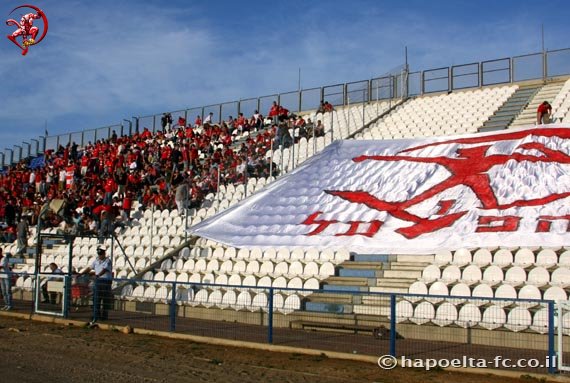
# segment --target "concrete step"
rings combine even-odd
[[[307,302],[311,302],[315,303],[317,302],[324,303],[353,304],[353,300],[356,296],[354,294],[338,293],[316,293],[309,295],[306,299]]]
[[[386,295],[363,295],[361,300],[361,304],[366,305],[382,306],[386,307],[386,306],[390,307],[390,296]]]
[[[310,312],[333,313],[339,314],[344,313],[348,313],[352,311],[351,306],[333,303],[310,302],[306,302],[305,306],[305,310]]]
[[[373,287],[369,288],[370,292],[387,293],[408,293],[409,289],[408,287],[399,287],[383,286],[379,286],[377,287]]]
[[[403,269],[405,270],[385,270],[384,273],[384,278],[405,278],[409,277],[418,279],[417,278],[421,277],[423,271],[419,270],[407,270]]]
[[[352,285],[342,285],[330,284],[326,284],[321,288],[325,291],[351,292],[365,292],[369,291],[369,287]]]
[[[374,278],[383,276],[383,269],[374,270],[376,269],[362,269],[342,268],[338,269],[338,276],[342,277],[346,277],[369,278]]]
[[[364,262],[368,263],[373,262],[381,263],[384,262],[388,262],[390,259],[390,255],[382,254],[357,254],[355,255],[354,256],[354,261],[357,262]]]
[[[396,261],[400,263],[415,262],[419,262],[421,263],[426,262],[430,263],[434,261],[435,255],[433,254],[417,254],[411,255],[405,254],[401,254],[396,256]]]
[[[410,262],[393,262],[395,263],[391,263],[389,269],[392,270],[422,270],[426,267],[433,263],[434,262],[424,262],[420,263]]]
[[[377,279],[376,283],[376,287],[405,287],[409,286],[416,281],[417,281],[417,278],[397,278],[399,279],[393,278],[395,279]]]
[[[353,311],[355,314],[366,315],[372,315],[382,317],[388,317],[390,314],[390,308],[388,305],[387,307],[367,305],[354,305],[353,307]]]
[[[341,267],[345,269],[350,269],[373,270],[381,270],[385,268],[387,264],[387,262],[381,262],[383,263],[375,262],[360,262],[350,261],[346,261],[342,263]]]
[[[347,285],[350,286],[369,286],[369,278],[348,277],[334,276],[335,277],[330,277],[323,281],[324,284]]]

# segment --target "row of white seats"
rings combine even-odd
[[[440,281],[446,284],[450,284],[458,282],[464,283],[469,285],[483,283],[493,285],[501,283],[516,286],[523,284],[531,284],[539,287],[544,286],[549,284],[562,287],[570,286],[570,269],[566,267],[551,268],[550,270],[540,266],[534,267],[527,272],[523,267],[515,266],[506,269],[506,272],[498,266],[494,265],[489,266],[482,271],[481,267],[474,265],[469,265],[462,270],[457,266],[453,265],[447,266],[442,270],[437,265],[428,265],[422,272],[422,276],[419,280],[423,282],[430,283],[436,281]]]
[[[313,276],[254,275],[246,275],[226,273],[201,273],[197,272],[191,273],[178,273],[172,272],[166,274],[159,272],[153,276],[147,273],[143,278],[146,284],[161,284],[162,282],[207,284],[241,286],[245,289],[253,287],[267,287],[297,289],[312,290],[317,290],[321,287],[319,279]]]
[[[238,250],[232,247],[225,249],[221,247],[217,247],[212,252],[212,248],[204,248],[204,250],[199,250],[199,256],[204,257],[211,257],[215,259],[240,259],[259,260],[263,259],[284,261],[289,260],[307,261],[342,262],[350,259],[350,253],[345,249],[333,250],[335,249],[325,249],[321,251],[316,248],[310,248],[306,250],[299,248],[291,250],[287,248],[268,248],[263,251],[258,248],[247,249],[243,248]],[[180,256],[185,259],[193,255],[198,257],[198,250],[190,250],[188,247],[181,250]]]
[[[456,305],[448,302],[444,302],[436,308],[432,303],[425,301],[418,304],[414,307],[410,301],[399,301],[396,305],[396,321],[400,323],[408,321],[421,325],[431,323],[442,327],[454,324],[465,328],[477,326],[490,330],[495,330],[502,327],[516,332],[530,329],[542,334],[548,333],[548,308],[543,307],[532,313],[525,307],[516,307],[508,311],[503,307],[495,305],[483,308],[471,303],[464,304],[458,309]],[[565,334],[570,334],[570,312],[562,318],[563,329]]]
[[[299,261],[291,261],[293,262],[267,260],[262,262],[255,260],[248,261],[242,260],[226,260],[222,262],[216,259],[211,259],[208,261],[203,258],[198,259],[190,259],[184,262],[180,269],[181,262],[177,261],[175,265],[177,271],[199,272],[204,271],[212,272],[239,273],[243,274],[280,275],[309,276],[318,276],[327,277],[335,274],[335,266],[330,262],[325,262],[319,265],[317,262],[311,261],[304,264]],[[167,271],[168,261],[162,269]]]
[[[520,306],[531,307],[541,303],[533,300],[566,300],[568,296],[567,292],[560,286],[551,286],[543,292],[536,286],[532,285],[523,285],[518,291],[511,285],[506,284],[500,285],[494,290],[489,284],[478,284],[472,289],[467,284],[461,283],[454,285],[451,289],[445,284],[439,281],[435,282],[428,287],[425,283],[418,281],[412,284],[408,290],[411,295],[408,300],[420,300],[424,299],[433,302],[440,302],[446,300],[456,300],[456,297],[463,297],[482,298],[478,301],[479,305],[484,305],[490,302],[496,305],[506,306],[515,303]],[[499,302],[488,298],[502,298]],[[422,295],[430,295],[424,298]],[[513,301],[519,298],[521,301]]]
[[[258,292],[242,291],[233,289],[215,290],[211,290],[204,288],[195,293],[192,289],[179,288],[176,292],[176,302],[180,305],[200,306],[208,308],[216,307],[222,309],[231,308],[237,310],[247,310],[252,312],[269,310],[269,298],[267,292]],[[139,285],[134,288],[130,285],[124,287],[121,293],[121,298],[131,300],[169,303],[172,298],[172,290],[167,286],[156,287]],[[301,298],[295,294],[285,295],[278,293],[273,293],[273,311],[277,311],[286,314],[299,310],[301,306]]]
[[[566,264],[570,264],[570,250],[566,250],[558,256],[555,249],[542,249],[538,251],[535,258],[533,250],[529,248],[522,248],[516,251],[514,255],[512,251],[508,249],[499,249],[493,254],[490,249],[482,248],[475,251],[473,255],[469,249],[458,249],[453,253],[450,251],[441,251],[436,253],[433,263],[440,266],[450,264],[460,266],[471,264],[479,266],[485,266],[491,264],[503,267],[514,265],[515,266],[529,267],[533,265],[547,267],[551,267],[560,263]]]

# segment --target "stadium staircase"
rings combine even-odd
[[[541,87],[534,95],[532,99],[510,125],[511,128],[527,126],[536,124],[536,112],[539,105],[544,101],[548,101],[551,103],[560,92],[565,82],[560,81],[547,84]]]
[[[520,86],[515,92],[483,125],[479,130],[479,132],[487,132],[507,129],[511,123],[521,114],[540,89],[540,86],[534,85]]]
[[[434,261],[434,255],[394,255],[372,254],[355,254],[350,259],[337,266],[336,275],[330,277],[323,281],[323,293],[312,294],[306,298],[305,311],[327,312],[341,314],[369,314],[373,311],[375,315],[387,316],[389,312],[389,300],[386,296],[361,294],[366,292],[381,293],[408,293],[409,286],[421,277],[423,269]]]

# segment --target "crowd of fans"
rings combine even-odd
[[[288,147],[303,137],[324,135],[324,128],[319,120],[317,125],[290,114],[288,110],[274,103],[266,119],[257,111],[248,119],[242,113],[214,125],[212,114],[206,115],[203,122],[199,115],[192,125],[181,116],[175,124],[170,114],[164,113],[161,119],[162,129],[154,133],[145,128],[131,136],[118,136],[114,131],[110,138],[85,145],[82,149],[75,143],[44,152],[43,166],[31,170],[28,159],[8,168],[0,176],[0,218],[4,223],[0,232],[0,241],[12,242],[16,239],[17,223],[24,216],[31,225],[36,225],[41,207],[50,201],[63,200],[60,211],[49,211],[41,222],[43,226],[58,227],[65,232],[75,232],[84,234],[105,235],[117,225],[128,223],[134,200],[144,209],[153,205],[160,209],[181,209],[180,195],[187,195],[188,207],[199,207],[207,194],[218,191],[218,184],[240,184],[252,177],[268,177],[271,168],[275,177],[279,172],[277,164],[270,165],[266,153],[272,147]],[[290,128],[294,133],[291,138]]]

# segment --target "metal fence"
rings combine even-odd
[[[201,282],[114,279],[112,294],[105,299],[94,283],[82,293],[62,294],[50,302],[38,302],[40,295],[36,278],[48,279],[51,274],[30,275],[20,274],[14,290],[13,308],[18,311],[28,310],[82,320],[100,320],[103,315],[106,323],[201,336],[377,356],[386,355],[403,363],[433,360],[472,359],[488,367],[526,371],[556,372],[556,336],[557,313],[554,301],[462,296],[423,295],[335,290],[317,290],[264,286],[250,286],[219,283],[221,277],[206,273]],[[567,348],[570,328],[564,328],[564,337],[557,342]],[[70,276],[61,276],[63,285],[73,288],[75,284]],[[318,299],[325,292],[330,299]],[[97,309],[92,302],[98,302]]]
[[[251,115],[255,109],[266,115],[274,101],[293,112],[309,111],[317,108],[319,103],[325,100],[336,106],[422,95],[437,92],[448,92],[456,90],[539,79],[546,80],[554,77],[570,75],[570,48],[559,49],[507,58],[497,59],[420,71],[393,73],[376,78],[270,95],[175,111],[170,112],[175,126],[179,117],[183,117],[191,123],[198,115],[202,120],[211,113],[213,122],[219,122],[240,113]],[[6,148],[0,157],[2,167],[16,163],[27,157],[34,157],[42,153],[47,149],[57,149],[59,145],[76,142],[79,146],[110,137],[113,130],[119,135],[129,135],[146,127],[153,132],[162,128],[161,121],[163,113],[146,116],[137,116],[120,124],[101,128],[47,137],[41,136],[37,139],[32,139],[33,144],[25,142],[12,148]]]

